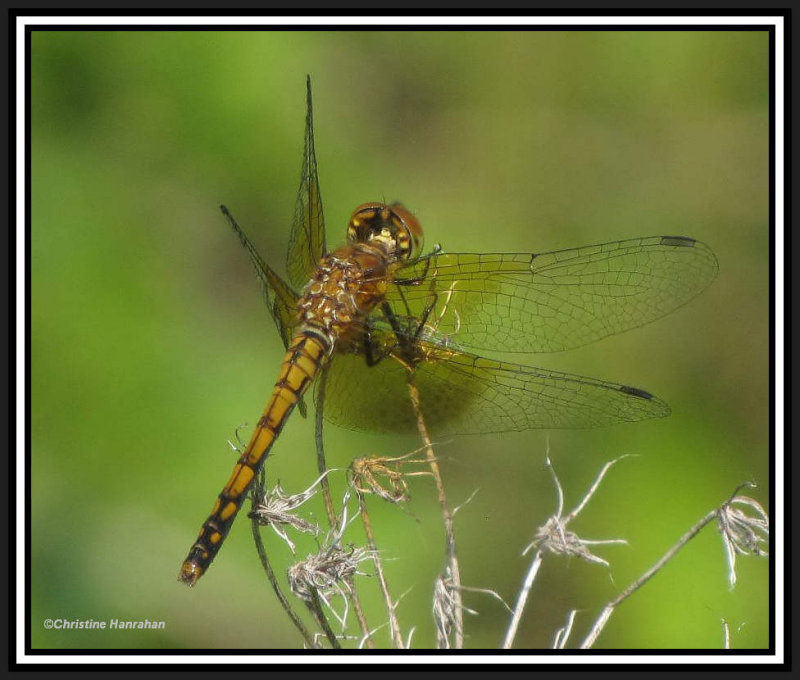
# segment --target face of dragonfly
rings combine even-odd
[[[393,259],[400,261],[413,260],[421,254],[423,243],[423,235],[421,227],[417,218],[399,203],[388,205],[381,203],[366,203],[355,209],[348,224],[347,239],[349,244],[360,243],[380,243]]]

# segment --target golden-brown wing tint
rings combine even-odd
[[[706,244],[684,237],[654,236],[544,253],[468,253],[436,254],[422,258],[402,268],[397,274],[398,280],[417,281],[416,285],[394,285],[387,296],[399,316],[420,316],[435,292],[435,306],[429,318],[435,319],[438,333],[465,347],[514,352],[551,352],[574,348],[647,323],[667,314],[694,297],[712,281],[717,271],[717,260]]]
[[[419,340],[420,349],[425,358],[417,366],[414,376],[420,395],[422,411],[428,426],[435,435],[498,432],[536,428],[586,428],[667,416],[670,411],[666,403],[643,390],[575,375],[489,359],[447,348],[444,340],[437,344]],[[415,431],[416,421],[410,403],[406,384],[407,370],[390,354],[371,367],[360,354],[336,355],[327,369],[324,406],[324,417],[336,425],[353,429],[406,433]],[[387,345],[393,343],[387,332],[383,340]]]
[[[296,203],[287,256],[287,271],[290,283],[298,290],[304,286],[314,274],[319,260],[326,252],[324,218],[323,210],[319,187],[314,141],[311,82],[308,76],[307,81],[307,108],[304,149],[300,186]]]
[[[264,298],[283,341],[284,347],[288,347],[292,337],[292,330],[295,323],[298,296],[283,280],[275,271],[264,262],[247,236],[225,206],[221,206],[222,212],[246,249],[260,282]]]

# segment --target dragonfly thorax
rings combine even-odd
[[[398,261],[387,253],[383,244],[374,240],[366,243],[358,242],[343,246],[324,256],[318,264],[314,278],[306,285],[297,303],[298,321],[295,334],[310,331],[325,339],[329,350],[341,339],[362,332],[364,321],[373,308],[383,300],[392,269],[397,266]]]
[[[416,217],[401,204],[396,202],[390,205],[376,202],[363,204],[355,209],[348,224],[347,238],[349,244],[362,243],[380,244],[392,259],[401,260],[414,259],[420,255],[423,244],[423,235],[421,227]]]

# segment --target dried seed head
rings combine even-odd
[[[336,543],[314,554],[309,555],[306,559],[291,566],[287,573],[289,584],[293,593],[307,602],[311,601],[313,592],[317,592],[324,600],[330,595],[343,593],[350,590],[353,576],[364,573],[358,571],[358,565],[363,561],[372,557],[371,551],[350,545],[345,549]]]
[[[575,533],[566,529],[566,525],[559,517],[551,516],[537,531],[536,537],[526,550],[533,548],[549,553],[575,556],[593,563],[609,566],[607,561],[592,553],[585,545],[592,543],[597,543],[597,541],[586,541],[582,539]],[[600,541],[605,544],[610,541]]]
[[[763,556],[767,555],[766,545],[769,534],[769,518],[761,505],[752,498],[745,496],[734,496],[731,500],[720,508],[717,513],[717,524],[725,546],[729,569],[729,584],[732,589],[737,579],[735,569],[736,554]]]
[[[309,488],[297,494],[287,495],[282,489],[278,482],[272,490],[266,492],[254,510],[250,512],[248,516],[262,526],[270,526],[287,544],[294,553],[295,545],[288,537],[285,531],[285,527],[289,526],[303,533],[317,535],[320,531],[318,526],[296,515],[292,512],[316,494],[318,485],[325,475],[321,475]]]
[[[607,561],[593,554],[586,546],[591,545],[618,544],[628,544],[624,539],[589,540],[580,538],[575,532],[567,530],[567,525],[580,514],[599,487],[606,473],[622,456],[605,464],[595,480],[577,506],[565,515],[563,513],[563,491],[549,458],[545,461],[552,474],[558,497],[557,510],[537,531],[534,540],[524,550],[523,555],[533,548],[545,552],[575,556],[593,563],[609,566]]]
[[[446,567],[444,573],[438,577],[434,585],[433,614],[436,627],[437,649],[450,649],[450,637],[453,631],[457,628],[459,619],[457,615],[458,599],[453,595],[454,584],[450,574],[449,567]]]
[[[401,469],[404,464],[427,463],[427,461],[412,460],[408,459],[418,451],[414,451],[404,456],[396,457],[362,457],[353,460],[349,470],[350,485],[358,492],[363,494],[372,493],[391,503],[400,503],[409,500],[409,492],[406,478],[410,476],[429,475],[429,472],[405,472]]]

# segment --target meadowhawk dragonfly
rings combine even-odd
[[[394,432],[413,432],[417,419],[406,387],[413,380],[427,427],[437,434],[485,433],[538,428],[584,428],[667,416],[669,405],[645,390],[621,384],[482,357],[471,351],[552,352],[575,348],[647,323],[669,313],[702,291],[716,277],[717,261],[709,246],[685,236],[648,236],[547,253],[449,253],[438,250],[422,255],[422,230],[416,218],[400,204],[368,203],[356,208],[347,227],[347,245],[328,252],[315,155],[311,90],[308,80],[303,167],[287,258],[288,283],[263,261],[245,233],[223,205],[222,210],[248,252],[286,350],[274,391],[249,441],[182,566],[178,579],[193,586],[213,561],[272,446],[292,410],[323,368],[326,374],[325,418],[343,427]]]

